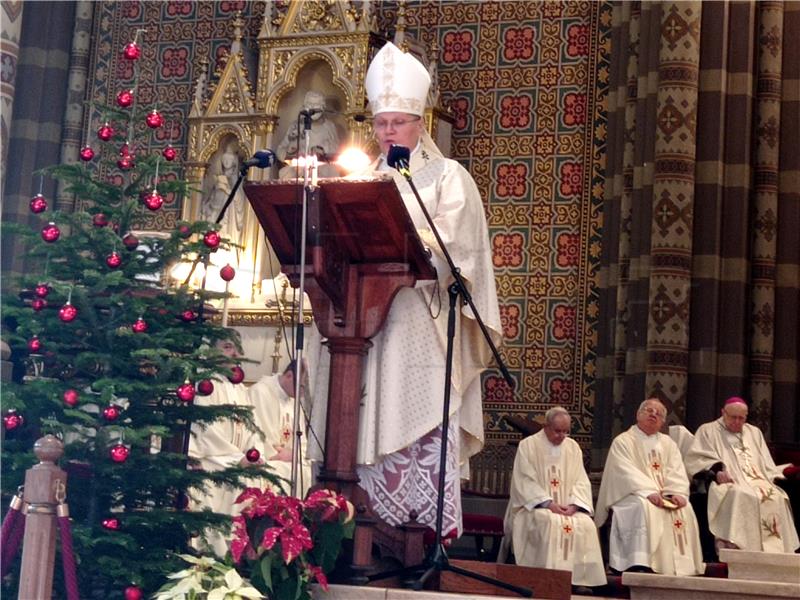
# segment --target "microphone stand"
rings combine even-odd
[[[303,193],[302,198],[300,255],[299,262],[300,267],[299,282],[299,298],[298,319],[296,325],[295,349],[294,394],[293,429],[295,433],[292,444],[292,456],[290,482],[290,495],[297,496],[298,490],[298,479],[301,474],[301,449],[302,431],[300,425],[300,406],[301,390],[304,373],[303,363],[304,343],[304,326],[303,322],[304,310],[308,204],[316,186],[316,160],[312,160],[310,156],[310,139],[312,124],[312,112],[302,110],[301,115],[304,120],[304,170]]]
[[[455,264],[444,243],[412,179],[407,161],[398,161],[396,168],[406,179],[444,256],[452,274],[454,281],[448,288],[449,304],[447,334],[445,384],[442,417],[438,488],[434,544],[421,564],[378,574],[366,577],[370,582],[411,573],[422,573],[410,586],[415,590],[422,590],[426,581],[434,574],[447,571],[508,590],[524,597],[533,597],[533,590],[504,582],[451,564],[448,559],[442,540],[442,535],[444,504],[444,494],[446,482],[446,464],[448,441],[449,417],[453,355],[456,320],[456,308],[460,296],[469,306],[504,378],[510,387],[514,387],[513,381],[473,301],[459,269]]]

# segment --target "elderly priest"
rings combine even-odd
[[[609,566],[617,571],[632,570],[651,570],[659,574],[676,575],[696,575],[704,572],[697,522],[692,508],[687,505],[689,483],[678,447],[668,436],[660,433],[666,418],[666,408],[659,400],[652,398],[642,402],[637,412],[637,423],[613,440],[605,466],[599,494],[595,519],[598,526],[603,526],[613,508],[609,545]]]
[[[709,528],[716,539],[717,547],[731,547],[753,551],[793,553],[799,544],[788,498],[785,492],[774,484],[775,479],[782,477],[769,452],[762,432],[756,427],[746,423],[748,408],[743,398],[733,397],[725,401],[720,418],[699,427],[686,459],[687,472],[692,474],[705,473],[710,481],[708,496],[708,514]]]
[[[569,437],[571,417],[563,407],[553,407],[545,414],[545,426],[541,431],[522,440],[517,451],[513,469],[509,504],[505,516],[505,529],[506,541],[510,539],[517,564],[526,566],[572,571],[572,583],[576,586],[599,586],[607,583],[596,527],[591,516],[593,512],[591,485],[584,468],[582,452],[578,444]]]

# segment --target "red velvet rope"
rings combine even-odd
[[[73,543],[69,518],[68,516],[58,516],[57,519],[61,539],[62,559],[65,587],[67,595],[67,600],[79,600],[75,561],[73,549]]]
[[[5,577],[18,550],[22,538],[24,534],[25,524],[25,515],[12,505],[2,523],[2,529],[0,533],[0,576]]]

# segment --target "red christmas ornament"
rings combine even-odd
[[[107,121],[104,125],[99,128],[97,134],[98,138],[102,141],[109,141],[113,137],[115,132],[112,128]]]
[[[42,346],[41,342],[37,336],[33,336],[32,338],[28,340],[27,345],[29,352],[36,353],[40,351]]]
[[[113,531],[118,531],[120,524],[118,518],[109,518],[103,519],[101,523],[104,528]]]
[[[130,449],[126,446],[119,443],[110,448],[109,453],[111,460],[117,463],[124,463],[128,458],[130,453]]]
[[[129,148],[129,144],[126,142],[120,147],[119,154],[120,157],[131,156],[130,150]]]
[[[245,456],[248,461],[252,463],[257,463],[260,458],[260,454],[259,450],[254,447],[246,450]]]
[[[93,216],[92,222],[93,226],[98,227],[103,227],[107,226],[109,222],[107,216],[103,213],[98,213]]]
[[[39,284],[35,287],[34,292],[37,297],[44,298],[49,294],[50,290],[49,286],[46,284]]]
[[[64,403],[71,407],[73,407],[77,405],[79,398],[79,393],[74,389],[67,389],[63,394],[63,399]]]
[[[19,413],[12,409],[7,414],[3,416],[3,422],[5,431],[9,432],[14,430],[18,428],[24,424],[24,417]]]
[[[188,310],[183,311],[181,315],[181,319],[185,322],[189,322],[193,321],[198,317],[197,313],[190,309],[186,309]]]
[[[229,263],[220,269],[220,276],[224,281],[228,282],[235,278],[235,269],[234,269]]]
[[[184,402],[188,403],[192,402],[195,396],[195,389],[191,382],[187,381],[183,384],[182,384],[176,389],[176,393],[179,399]]]
[[[218,232],[212,230],[205,233],[203,240],[204,244],[211,249],[215,249],[219,246],[220,242],[220,236]]]
[[[117,164],[118,168],[124,171],[129,170],[133,168],[135,163],[133,157],[129,154],[118,159]]]
[[[89,162],[94,158],[95,154],[94,150],[88,145],[86,145],[80,150],[79,155],[80,159],[85,162]]]
[[[141,49],[136,42],[129,42],[125,47],[123,51],[123,55],[125,59],[133,61],[137,60],[141,55]]]
[[[181,238],[186,239],[192,235],[191,227],[185,223],[181,223],[178,227],[178,233]]]
[[[67,323],[73,321],[77,317],[78,311],[71,303],[67,302],[65,305],[60,308],[58,313],[59,319],[63,322]]]
[[[228,377],[229,381],[234,384],[238,384],[242,382],[245,376],[242,368],[238,365],[231,368],[231,373]]]
[[[208,379],[204,379],[199,382],[197,386],[197,390],[201,395],[206,396],[210,395],[214,390],[214,386],[212,381]]]
[[[137,237],[131,233],[129,233],[123,237],[122,242],[125,247],[130,251],[134,250],[139,246],[139,241]]]
[[[154,211],[159,210],[163,204],[164,200],[163,196],[160,195],[156,189],[153,189],[148,195],[143,198],[143,203],[149,210]]]
[[[132,585],[125,588],[124,595],[124,600],[142,600],[143,596],[142,590],[138,586]]]
[[[164,122],[163,116],[154,108],[153,111],[147,115],[146,119],[146,123],[148,127],[152,129],[156,129],[162,126]]]
[[[31,303],[31,306],[34,311],[38,312],[44,309],[47,305],[47,301],[42,298],[34,298]]]
[[[31,211],[35,214],[39,214],[45,211],[48,205],[46,200],[43,195],[39,193],[30,200],[29,206]]]
[[[118,93],[116,100],[118,105],[123,108],[129,107],[133,102],[134,97],[132,88],[131,90],[124,90]]]
[[[112,422],[117,420],[120,415],[120,408],[117,406],[112,404],[102,409],[102,414],[103,418],[108,422]]]
[[[148,324],[140,316],[131,326],[132,331],[135,333],[142,333],[146,332],[148,328]]]
[[[45,242],[52,243],[58,240],[60,236],[60,229],[52,222],[50,222],[42,228],[41,233],[41,237]]]
[[[163,157],[168,161],[172,161],[176,158],[177,154],[176,150],[175,150],[170,143],[162,152]]]
[[[118,252],[114,251],[106,257],[106,263],[111,269],[117,268],[121,265],[122,261],[121,255]]]

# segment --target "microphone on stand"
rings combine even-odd
[[[409,148],[400,145],[392,144],[387,155],[387,164],[391,167],[399,171],[404,177],[409,178],[411,175],[409,166],[410,154]]]
[[[273,165],[276,159],[274,152],[268,149],[261,149],[263,150],[256,151],[252,158],[248,159],[242,163],[241,171],[244,173],[251,167],[266,168]]]

